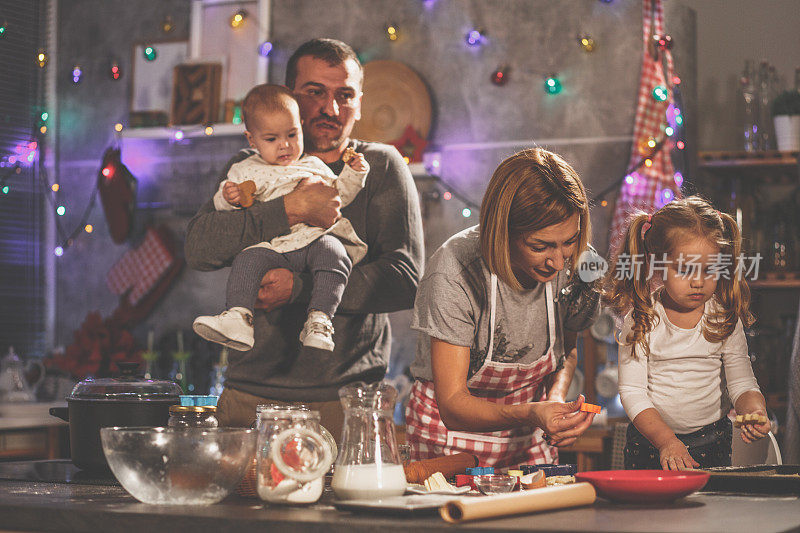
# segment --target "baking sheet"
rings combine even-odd
[[[720,467],[705,469],[711,476],[703,491],[710,492],[760,493],[769,494],[800,494],[800,465],[754,465],[752,466],[742,466]]]
[[[450,489],[435,490],[431,491],[427,490],[424,485],[408,483],[406,490],[409,493],[421,495],[453,495],[464,494],[470,491],[471,487],[467,486],[453,487]]]
[[[453,495],[412,495],[398,496],[387,498],[380,500],[346,500],[333,502],[334,507],[340,510],[350,511],[391,513],[392,514],[414,514],[435,513],[444,504],[455,499]]]

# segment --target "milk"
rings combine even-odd
[[[388,497],[402,495],[406,489],[406,481],[403,466],[394,464],[365,464],[361,465],[336,465],[331,485],[338,499],[380,499]]]

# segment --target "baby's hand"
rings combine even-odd
[[[771,424],[765,412],[759,408],[749,413],[745,413],[745,415],[754,415],[759,416],[761,420],[767,420],[764,422],[752,422],[746,421],[741,424],[741,438],[746,443],[750,443],[760,439],[766,437],[771,429]]]
[[[691,457],[685,444],[678,439],[673,439],[659,450],[662,469],[667,470],[689,470],[700,465]]]
[[[352,169],[359,172],[363,172],[367,169],[366,162],[363,154],[359,153],[355,153],[350,159],[347,163]]]
[[[239,206],[242,198],[239,188],[237,184],[231,181],[226,181],[223,187],[223,192],[222,190],[223,197],[230,205],[235,206]]]

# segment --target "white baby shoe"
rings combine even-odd
[[[333,351],[335,345],[332,338],[334,330],[330,318],[324,312],[313,310],[309,312],[308,317],[300,334],[299,339],[303,345],[324,350]]]
[[[195,319],[193,326],[194,331],[204,339],[221,344],[237,351],[246,351],[252,349],[254,344],[254,332],[252,316],[248,310],[242,307],[235,307],[215,316],[201,316]]]

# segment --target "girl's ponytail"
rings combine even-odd
[[[709,342],[720,342],[732,334],[739,319],[745,328],[754,322],[754,318],[749,310],[750,292],[743,270],[745,266],[742,254],[742,239],[740,230],[734,218],[728,214],[720,212],[719,216],[721,220],[723,233],[723,239],[728,245],[724,247],[724,253],[730,253],[730,268],[726,270],[726,275],[719,278],[716,292],[716,296],[721,308],[708,316],[707,325],[705,336]]]
[[[637,346],[645,356],[649,353],[648,333],[652,330],[655,318],[649,282],[650,258],[648,253],[647,238],[654,218],[644,213],[638,213],[632,217],[623,240],[622,246],[606,278],[605,300],[621,316],[631,309],[633,324],[632,330],[625,339],[620,339],[621,344],[633,344],[632,354],[637,357]]]

